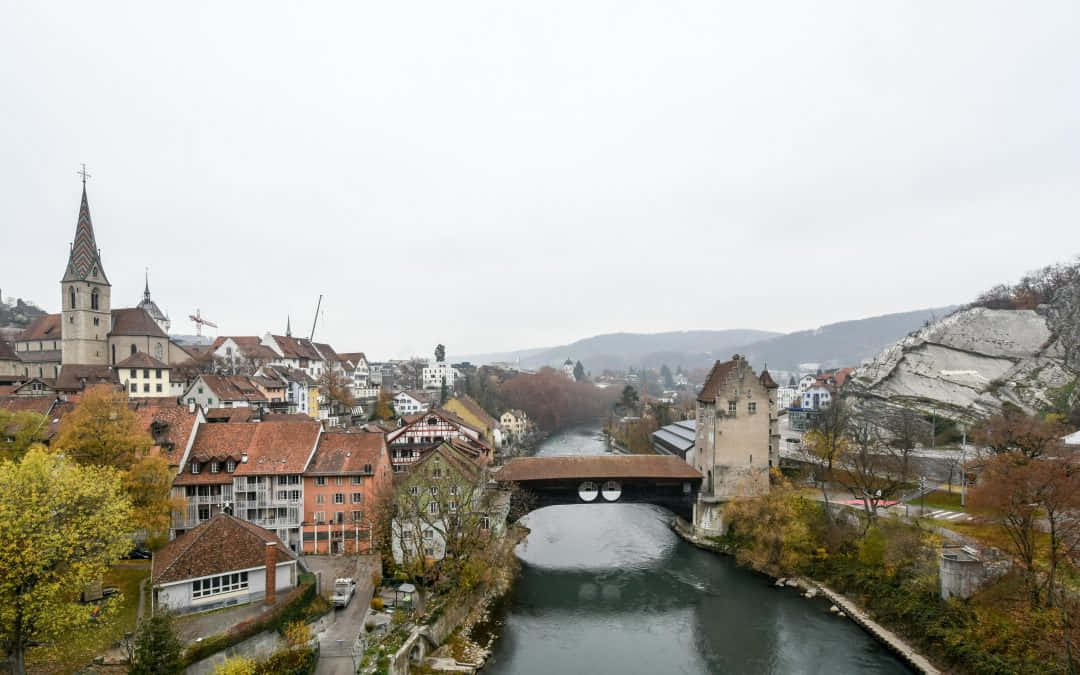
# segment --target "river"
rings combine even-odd
[[[775,589],[769,579],[737,567],[731,558],[699,550],[680,539],[668,528],[671,514],[655,506],[624,504],[593,504],[549,507],[530,514],[522,521],[532,532],[516,550],[523,567],[514,588],[493,611],[492,628],[499,634],[483,674],[586,674],[591,675],[653,673],[871,673],[896,674],[913,672],[852,622],[829,614],[827,602],[803,599],[794,589]],[[598,428],[580,428],[553,435],[539,447],[537,455],[602,454],[608,450]]]

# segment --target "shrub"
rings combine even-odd
[[[381,597],[376,596],[372,598],[371,604],[371,608],[376,611],[382,611],[385,607],[385,603]]]

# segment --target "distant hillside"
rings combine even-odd
[[[595,336],[557,347],[465,356],[459,358],[479,364],[498,362],[518,363],[525,368],[561,365],[565,359],[580,360],[589,372],[598,373],[605,369],[624,370],[628,367],[658,367],[663,364],[690,369],[709,366],[715,360],[728,358],[735,353],[745,354],[758,369],[767,360],[770,370],[797,372],[801,363],[817,363],[823,368],[856,365],[880,352],[884,347],[933,320],[949,314],[956,307],[943,307],[888,315],[827,325],[816,329],[786,334],[746,329],[682,331],[651,334],[615,333]]]
[[[34,304],[25,302],[22,298],[18,298],[13,301],[0,301],[0,328],[17,329],[24,329],[36,318],[47,313]]]
[[[800,331],[745,345],[740,350],[756,368],[767,362],[770,370],[796,372],[800,371],[799,364],[816,363],[823,369],[858,365],[874,357],[888,345],[925,325],[948,315],[955,310],[957,306],[946,306],[830,324],[811,330]]]

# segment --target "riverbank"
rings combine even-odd
[[[816,581],[800,577],[792,578],[780,578],[768,575],[775,580],[778,588],[795,588],[806,593],[806,598],[811,599],[820,593],[824,597],[830,600],[839,615],[849,617],[858,625],[902,659],[911,667],[924,675],[940,675],[941,671],[934,666],[927,658],[893,632],[871,619],[867,612],[852,601],[841,594]],[[711,538],[698,536],[693,531],[693,527],[682,518],[677,517],[671,521],[672,530],[684,540],[698,548],[722,555],[733,555],[728,547]]]

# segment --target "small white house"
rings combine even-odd
[[[801,408],[816,410],[828,407],[831,402],[832,395],[830,391],[823,387],[817,386],[806,390],[802,394],[801,402],[802,402]]]
[[[169,365],[143,352],[137,352],[116,365],[117,375],[130,397],[166,397],[175,396],[170,378],[171,369]]]
[[[427,410],[430,406],[426,395],[416,392],[402,391],[394,396],[393,403],[395,412],[400,416],[413,415]]]
[[[297,585],[297,561],[295,555],[272,532],[223,512],[179,536],[154,553],[151,570],[153,608],[166,608],[177,613],[197,612],[257,601],[274,604],[279,593],[285,592]]]

